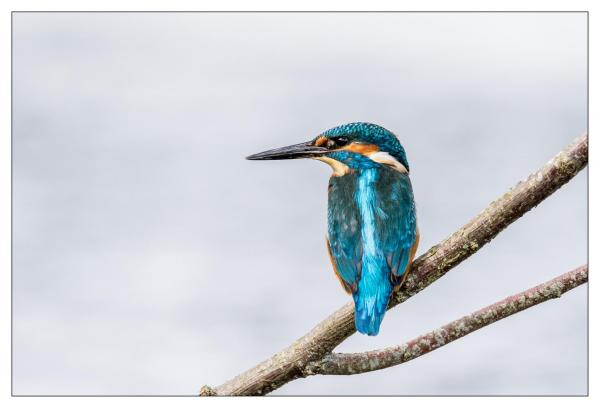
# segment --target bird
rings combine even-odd
[[[328,186],[327,230],[326,245],[333,269],[345,291],[353,297],[355,326],[358,332],[371,336],[377,335],[393,291],[404,283],[418,247],[419,237],[416,215],[416,209],[406,152],[396,135],[382,126],[365,122],[354,122],[334,127],[319,134],[307,142],[269,150],[248,156],[247,160],[278,160],[308,158],[327,163],[333,169]]]

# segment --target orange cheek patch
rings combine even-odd
[[[322,136],[321,136],[317,138],[314,143],[315,146],[321,147],[326,145],[328,140],[326,137]]]
[[[379,151],[379,147],[373,144],[357,143],[352,143],[340,149],[343,150],[350,151],[356,153],[364,155],[366,155],[377,152]]]

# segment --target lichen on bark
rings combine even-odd
[[[509,225],[538,204],[571,179],[587,165],[588,137],[584,134],[558,154],[544,166],[504,194],[448,238],[433,247],[414,261],[407,279],[403,287],[395,292],[387,308],[392,308],[419,292],[476,252]],[[344,340],[355,332],[353,303],[347,303],[290,346],[254,367],[219,386],[211,389],[218,395],[264,395],[297,378],[312,375],[316,366],[327,360],[327,355]],[[419,345],[411,344],[403,354],[414,358],[415,354],[423,352]],[[533,299],[526,299],[526,304]]]

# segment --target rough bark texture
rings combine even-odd
[[[560,297],[564,293],[588,281],[588,266],[584,265],[549,281],[507,298],[447,324],[442,327],[400,345],[377,350],[360,353],[331,353],[327,355],[320,361],[309,363],[304,370],[304,375],[352,375],[386,368],[406,362],[437,349],[451,342],[490,324],[548,300]]]
[[[480,249],[506,227],[538,204],[571,179],[588,164],[588,138],[586,134],[577,139],[554,157],[551,161],[507,192],[456,232],[415,260],[410,271],[410,275],[401,290],[397,291],[390,302],[389,308],[401,303],[431,284],[451,269]],[[306,376],[305,369],[309,363],[319,361],[355,331],[354,322],[354,308],[352,303],[348,303],[320,323],[308,333],[283,350],[256,366],[215,388],[204,386],[200,395],[264,395],[295,379]]]

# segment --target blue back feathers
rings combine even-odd
[[[341,176],[330,178],[328,210],[328,232],[329,246],[334,264],[334,268],[348,290],[352,292],[355,304],[355,324],[358,331],[370,335],[377,335],[394,286],[399,283],[410,261],[411,250],[416,238],[416,216],[411,184],[408,175],[400,172],[355,153],[338,151],[334,157],[357,170]]]

